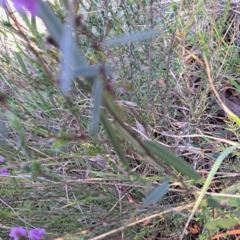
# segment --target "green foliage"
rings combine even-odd
[[[4,222],[0,227],[0,238],[7,239],[10,229],[14,226],[38,227],[47,229],[46,239],[122,239],[163,239],[179,237],[188,217],[188,223],[196,222],[201,239],[210,239],[219,228],[231,227],[238,223],[239,195],[239,183],[238,174],[240,165],[237,141],[240,137],[238,126],[217,115],[219,108],[208,84],[203,54],[207,55],[216,88],[220,93],[224,84],[239,89],[238,47],[234,41],[237,31],[233,23],[236,16],[229,21],[230,1],[219,11],[222,15],[215,15],[216,6],[210,1],[185,1],[181,3],[159,3],[150,1],[70,1],[56,1],[50,2],[40,1],[40,11],[37,17],[6,11],[6,18],[2,19],[0,34],[3,39],[1,43],[0,94],[0,157],[4,159],[0,164],[0,169],[9,169],[9,176],[0,175],[1,205],[0,218],[4,218]],[[48,31],[42,31],[38,21],[40,17]],[[218,133],[232,133],[227,139]],[[211,158],[214,153],[218,158]]]
[[[169,181],[167,178],[161,185],[157,187],[150,193],[148,195],[146,198],[143,202],[143,206],[148,206],[160,200],[166,193],[168,189],[169,185]]]
[[[206,223],[205,226],[207,229],[212,230],[218,229],[221,228],[227,228],[235,226],[235,225],[239,224],[239,220],[233,219],[220,219],[222,220],[217,220],[210,222]]]
[[[178,171],[182,173],[183,175],[188,176],[196,180],[200,179],[202,177],[194,171],[193,168],[182,159],[178,157],[173,153],[163,146],[159,144],[156,142],[145,141],[144,144],[144,145],[150,152],[155,154],[159,157],[165,162],[174,168]]]

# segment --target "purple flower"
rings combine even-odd
[[[7,169],[0,169],[0,174],[7,175],[9,174],[7,173],[9,173]]]
[[[12,1],[14,4],[15,8],[19,11],[23,11],[24,7],[25,8],[31,12],[32,14],[36,14],[37,13],[39,9],[38,0],[12,0]]]
[[[4,158],[0,157],[0,163],[3,163],[4,162]]]
[[[12,229],[9,235],[9,236],[14,238],[14,240],[19,240],[20,237],[24,237],[27,236],[27,231],[22,227],[16,227],[12,228]]]
[[[30,230],[28,234],[28,237],[36,240],[41,240],[42,237],[45,233],[45,229],[37,228]]]
[[[24,9],[30,10],[29,11],[33,14],[37,14],[37,13],[39,9],[38,0],[12,0],[10,1],[14,4],[14,8],[15,7],[17,11],[24,11]],[[0,0],[0,5],[4,5],[6,0]]]
[[[125,94],[126,92],[125,88],[121,87],[120,86],[119,91],[121,94]]]

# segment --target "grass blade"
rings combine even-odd
[[[21,56],[19,52],[15,52],[15,55],[17,59],[23,73],[28,76],[29,75],[27,69]]]
[[[219,157],[218,157],[211,170],[201,191],[201,192],[190,215],[180,238],[181,239],[183,239],[184,234],[191,220],[198,208],[204,196],[216,173],[222,162],[226,156],[227,156],[234,150],[240,146],[240,144],[237,145],[233,146],[232,146],[223,151]]]

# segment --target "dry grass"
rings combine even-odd
[[[84,80],[79,79],[73,83],[70,106],[64,99],[46,73],[42,64],[57,79],[59,64],[59,53],[55,47],[46,48],[45,42],[46,36],[39,35],[34,37],[27,31],[29,42],[20,36],[16,41],[19,45],[19,52],[24,64],[17,57],[6,38],[1,47],[5,50],[1,56],[0,76],[1,80],[0,90],[6,98],[6,102],[2,103],[1,125],[7,129],[6,135],[2,135],[0,148],[1,156],[5,158],[4,167],[9,168],[9,175],[0,177],[1,196],[0,201],[1,213],[0,238],[7,239],[10,228],[19,225],[27,228],[43,227],[47,230],[46,239],[54,239],[61,236],[66,239],[178,239],[195,201],[194,194],[186,193],[179,182],[171,178],[170,191],[156,204],[144,209],[141,203],[152,187],[160,184],[167,173],[155,166],[146,158],[137,152],[120,134],[116,134],[131,168],[129,173],[121,167],[119,159],[101,125],[96,138],[80,135],[75,115],[79,118],[82,128],[87,132],[91,116],[92,100],[89,88]],[[90,33],[98,40],[102,40],[133,31],[145,30],[151,26],[159,30],[160,35],[146,41],[121,46],[97,52],[92,46],[88,36],[82,36],[86,31],[79,26],[79,47],[91,64],[102,61],[114,67],[117,70],[108,77],[124,121],[142,138],[154,139],[164,145],[186,160],[205,179],[217,157],[231,142],[239,142],[240,135],[238,126],[220,113],[221,108],[217,102],[209,82],[204,63],[203,54],[207,56],[214,84],[218,92],[225,87],[235,88],[231,92],[232,98],[237,104],[240,89],[239,76],[239,8],[237,4],[220,3],[220,1],[189,1],[168,3],[154,2],[151,7],[148,2],[109,1],[107,9],[103,2],[90,1],[90,5],[81,3],[81,9],[89,13],[84,23]],[[238,149],[224,160],[209,189],[207,194],[237,194],[239,181],[239,154]],[[204,203],[195,215],[187,231],[196,234],[189,234],[187,239],[208,239],[222,230],[207,231],[203,223],[229,216],[238,216],[238,208],[211,208]],[[200,193],[204,181],[196,183],[183,177],[185,183]],[[17,35],[16,28],[9,27],[5,22],[3,29]],[[56,3],[54,9],[61,18],[65,15]],[[123,86],[126,90],[127,94],[121,94],[118,89]],[[29,43],[35,48],[35,52],[29,47]]]

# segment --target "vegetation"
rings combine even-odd
[[[81,1],[54,0],[50,2],[37,1],[40,7],[37,13],[16,12],[12,6],[5,6],[1,21],[0,110],[0,239],[10,239],[16,235],[16,226],[24,236],[16,239],[22,239],[35,238],[34,228],[41,232],[41,239],[92,239],[236,239],[240,233],[239,206],[239,176],[240,164],[239,151],[240,127],[239,36],[239,6],[229,1],[167,1],[95,0]],[[41,31],[39,21],[46,26],[47,31]]]

